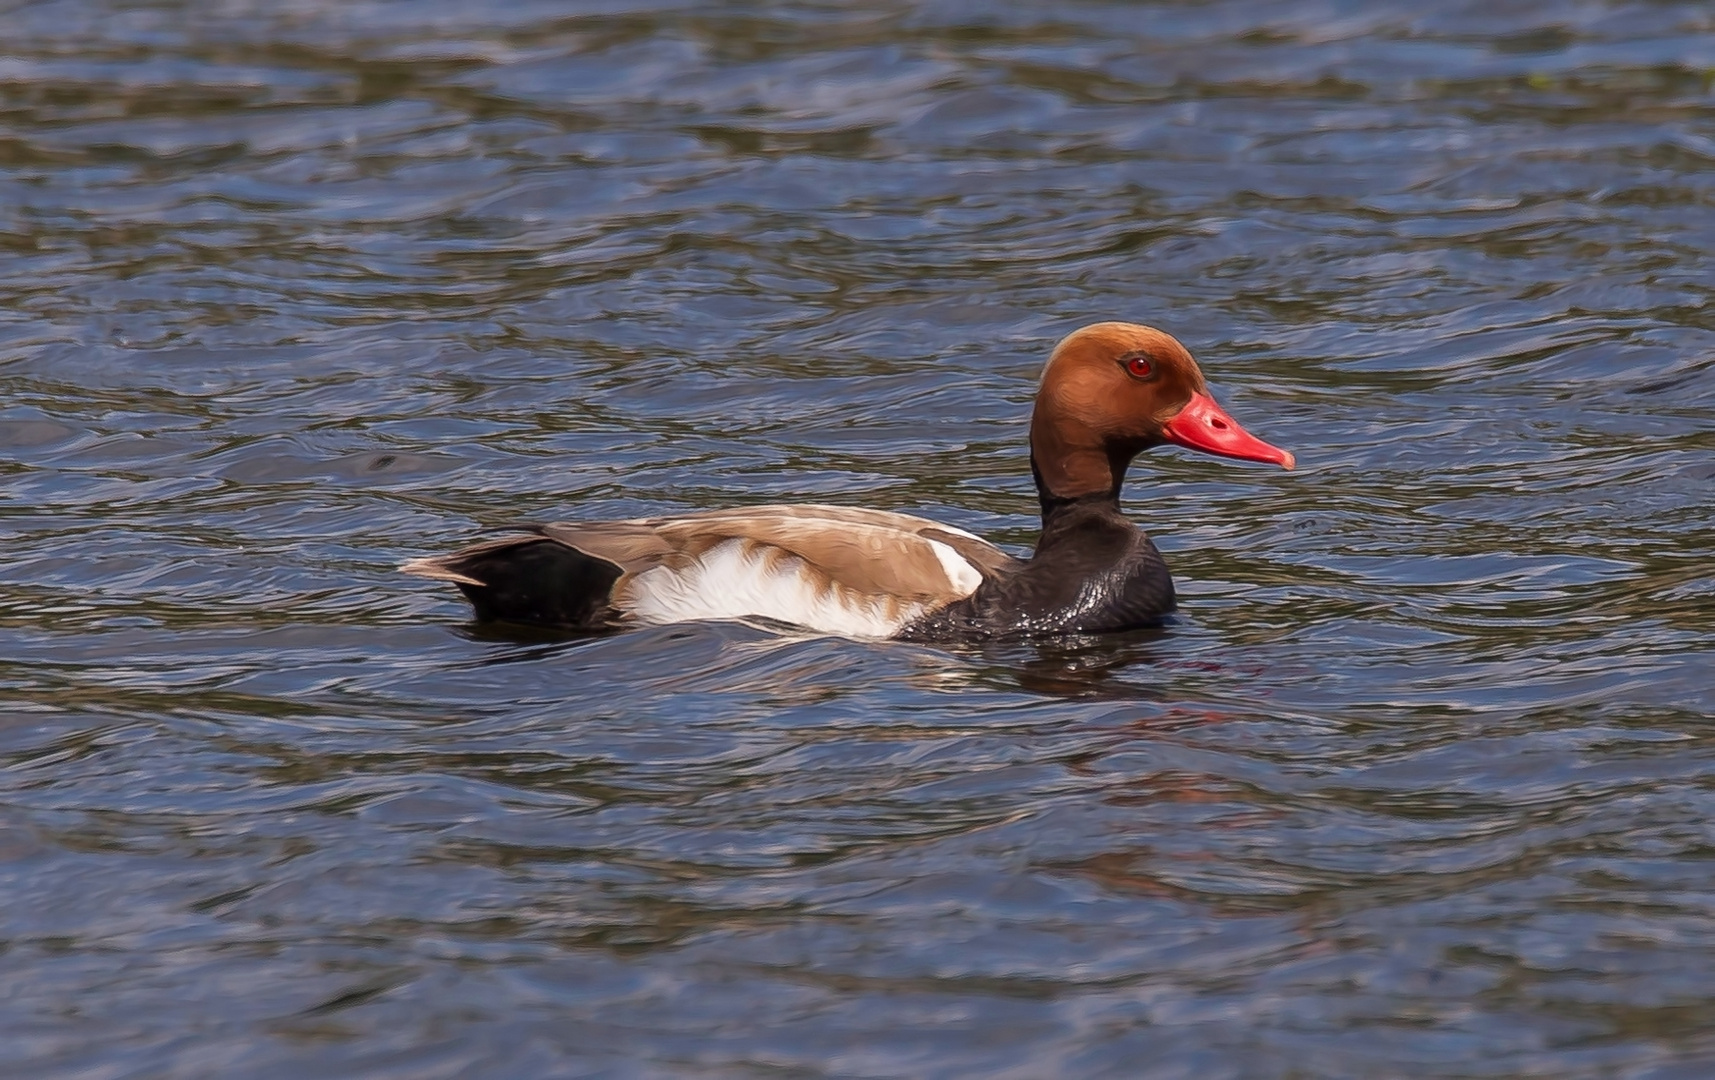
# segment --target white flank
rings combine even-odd
[[[945,544],[925,537],[954,588],[961,597],[968,596],[976,590],[983,580],[981,573],[952,548]]]
[[[864,597],[840,588],[821,591],[799,558],[781,558],[771,564],[758,557],[753,546],[742,540],[728,540],[710,549],[696,562],[680,570],[661,565],[637,575],[629,584],[628,614],[642,623],[659,624],[695,620],[740,619],[759,616],[823,632],[854,637],[886,638],[925,611],[925,604],[889,603],[883,599]],[[964,561],[948,548],[948,555],[963,565]]]

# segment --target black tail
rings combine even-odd
[[[598,630],[613,627],[618,615],[611,603],[612,587],[623,572],[620,567],[553,540],[521,537],[481,544],[445,556],[421,560],[403,567],[408,572],[454,581],[472,605],[477,621],[504,622],[572,629]]]

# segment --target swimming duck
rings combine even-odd
[[[1168,443],[1221,456],[1294,467],[1294,456],[1249,434],[1212,399],[1197,363],[1181,343],[1159,329],[1106,321],[1079,329],[1058,343],[1044,368],[1030,426],[1031,464],[1041,506],[1042,530],[1033,555],[1022,560],[963,530],[924,518],[886,511],[814,504],[758,506],[616,521],[575,521],[520,527],[516,533],[402,565],[406,573],[455,583],[483,620],[595,631],[695,620],[761,618],[851,637],[937,640],[1103,633],[1158,625],[1177,603],[1168,567],[1150,538],[1121,513],[1118,500],[1127,467],[1142,450]]]

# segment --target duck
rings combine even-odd
[[[524,526],[446,554],[414,559],[398,568],[405,573],[457,585],[480,623],[507,623],[593,634],[699,620],[761,621],[851,638],[946,641],[1104,634],[1161,626],[1178,602],[1168,565],[1148,534],[1124,515],[1118,503],[1128,467],[1142,451],[1168,444],[1221,457],[1294,468],[1294,456],[1250,434],[1216,402],[1194,357],[1174,336],[1148,325],[1111,321],[1081,327],[1057,342],[1043,369],[1029,426],[1030,463],[1040,506],[1041,530],[1033,554],[1022,559],[967,531],[931,519],[883,510],[820,504],[763,505],[618,520],[564,521]]]

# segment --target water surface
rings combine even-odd
[[[33,1076],[1701,1076],[1715,1066],[1715,525],[1715,16],[1705,3],[718,3],[65,3],[0,7],[0,898],[0,1071]],[[919,512],[1027,548],[1036,522],[1023,437],[1036,371],[1060,334],[1109,317],[1160,324],[1192,347],[1233,416],[1300,459],[1294,474],[1162,449],[1138,463],[1124,505],[1170,556],[1184,609],[1166,631],[1044,645],[928,649],[695,624],[585,641],[476,632],[454,594],[391,569],[509,522],[805,499]]]

